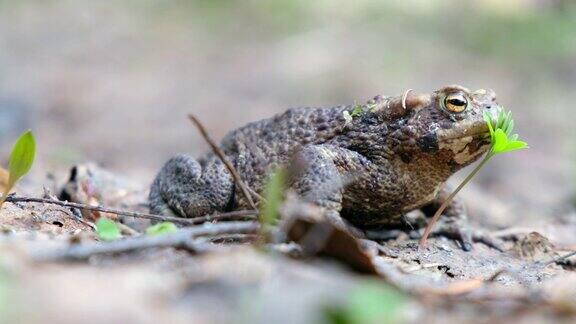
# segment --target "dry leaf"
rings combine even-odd
[[[338,260],[350,266],[359,272],[373,274],[378,274],[377,270],[370,256],[362,246],[359,240],[352,235],[349,231],[341,227],[326,219],[320,209],[313,205],[294,199],[287,199],[281,212],[284,220],[282,227],[290,241],[295,242],[301,246],[305,255],[313,255],[317,254],[327,256]]]
[[[480,288],[484,285],[485,281],[480,279],[468,279],[470,280],[465,280],[453,282],[449,284],[444,289],[436,291],[428,291],[430,293],[441,296],[450,296],[467,294]]]
[[[1,167],[0,168],[0,192],[4,192],[8,184],[9,176],[9,172],[5,169]]]
[[[554,257],[559,256],[555,251],[553,244],[549,240],[549,239],[537,232],[531,232],[517,242],[516,243],[513,249],[514,254],[523,259],[538,261],[541,260],[547,260]]]

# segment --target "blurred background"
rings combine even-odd
[[[499,102],[514,112],[518,133],[529,143],[532,149],[495,158],[465,192],[472,209],[489,205],[507,217],[490,219],[491,225],[506,226],[528,219],[545,221],[563,214],[574,197],[575,169],[576,34],[576,2],[571,0],[475,0],[319,1],[289,0],[194,0],[130,0],[116,1],[40,0],[36,1],[0,0],[0,155],[4,162],[13,141],[22,130],[32,127],[39,141],[39,154],[32,181],[41,181],[48,172],[63,175],[73,164],[92,160],[147,187],[157,170],[171,156],[182,151],[198,155],[208,148],[185,116],[190,111],[198,115],[217,139],[233,128],[295,106],[325,106],[363,102],[377,94],[398,95],[410,88],[425,93],[447,84],[457,83],[473,89],[492,88],[498,94]]]

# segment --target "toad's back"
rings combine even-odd
[[[232,160],[245,181],[259,189],[261,178],[275,166],[286,162],[294,152],[304,145],[313,144],[321,144],[334,142],[341,133],[346,122],[344,111],[349,107],[343,106],[328,108],[294,108],[270,118],[250,123],[229,133],[222,141],[221,147],[226,155]]]

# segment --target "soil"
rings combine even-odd
[[[63,251],[99,245],[91,224],[77,211],[50,204],[7,202],[0,212],[2,222],[0,268],[3,274],[0,286],[0,303],[5,321],[74,323],[79,321],[120,323],[169,321],[176,322],[313,322],[332,321],[330,310],[348,310],[352,297],[363,293],[367,286],[382,287],[399,293],[403,300],[394,310],[394,319],[400,322],[439,322],[570,321],[576,318],[576,257],[552,261],[568,253],[575,246],[576,216],[564,215],[538,233],[535,229],[511,227],[491,233],[506,240],[506,251],[500,252],[477,242],[472,252],[464,252],[454,241],[441,237],[433,237],[426,248],[419,248],[417,240],[404,236],[384,242],[357,241],[333,228],[329,237],[322,236],[324,241],[312,243],[293,237],[298,244],[269,244],[264,247],[232,239],[225,245],[210,242],[211,250],[189,249],[181,246],[138,248],[119,253],[93,253],[84,258],[71,260],[58,256]],[[96,181],[99,204],[145,211],[146,187],[134,191],[133,182],[89,164],[75,168],[92,170],[88,174],[113,181]],[[300,205],[283,208],[308,220],[307,231],[322,223],[308,215],[315,209]],[[140,232],[150,224],[148,220],[115,217]],[[279,231],[292,236],[290,228],[301,226],[284,222]],[[147,237],[130,231],[121,241],[135,240]],[[126,183],[133,183],[130,198],[118,199],[118,193],[131,192],[125,187]],[[75,187],[68,183],[61,188]],[[314,252],[309,247],[320,246]],[[298,204],[288,199],[287,204]]]

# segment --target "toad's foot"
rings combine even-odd
[[[456,240],[461,248],[465,251],[471,251],[473,248],[473,243],[482,243],[501,252],[505,251],[504,250],[502,241],[493,237],[481,230],[475,230],[471,229],[467,222],[461,219],[455,222],[454,219],[445,220],[441,219],[435,226],[430,234],[431,237],[443,236]],[[422,237],[425,228],[408,230],[380,228],[381,229],[371,229],[365,231],[365,237],[372,240],[381,241],[399,239],[404,236],[413,239],[418,239]]]
[[[484,231],[470,228],[468,222],[462,219],[457,220],[453,219],[446,219],[437,223],[431,233],[431,236],[444,236],[456,240],[464,251],[471,251],[473,248],[473,242],[482,243],[501,252],[504,252],[503,242],[491,236]],[[422,236],[424,229],[418,230],[418,237]]]

